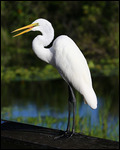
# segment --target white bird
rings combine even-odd
[[[43,34],[41,35],[36,36],[32,42],[32,46],[33,50],[37,56],[39,58],[47,63],[48,63],[54,66],[58,71],[64,80],[67,82],[69,91],[68,106],[68,122],[66,132],[62,135],[59,137],[66,136],[68,137],[71,136],[75,133],[75,115],[76,103],[76,99],[73,92],[72,87],[74,87],[78,92],[82,94],[84,98],[84,102],[89,105],[92,109],[96,109],[97,107],[97,98],[94,90],[92,85],[92,81],[90,71],[86,60],[84,56],[78,47],[72,39],[65,35],[60,35],[62,36],[57,37],[53,43],[52,47],[48,48],[44,48],[47,46],[53,41],[54,35],[54,30],[50,22],[45,19],[40,18],[40,19],[35,20],[32,24],[26,26],[15,30],[13,32],[19,31],[24,29],[28,29],[14,36],[15,37],[27,32],[32,31],[39,31]],[[70,122],[71,106],[73,106],[73,117],[72,132],[70,132]]]

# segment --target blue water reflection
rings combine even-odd
[[[16,104],[12,106],[11,114],[8,112],[2,116],[3,119],[10,120],[12,115],[12,120],[14,120],[20,117],[24,118],[25,119],[30,117],[35,118],[36,118],[40,115],[43,119],[45,117],[49,117],[51,116],[59,120],[61,118],[67,118],[68,114],[67,106],[62,113],[59,108],[59,112],[56,108],[52,107],[48,106],[50,105],[45,105],[38,109],[36,103],[29,103],[25,106],[20,105],[16,103]],[[94,110],[92,109],[87,105],[82,102],[79,106],[79,115],[81,118],[90,117],[91,119],[91,126],[95,125],[95,126],[99,124],[99,110],[102,109],[102,101],[99,97],[98,100],[98,108]],[[105,118],[107,119],[108,127],[108,129],[110,125],[113,124],[118,121],[118,117],[112,116],[110,114],[109,118]],[[58,122],[59,125],[57,126],[61,127],[62,123],[63,122]],[[56,126],[54,123],[52,127],[55,128]],[[119,129],[119,127],[118,126],[117,130],[118,128],[117,133]],[[64,128],[65,129],[67,124],[66,124]],[[39,126],[39,121],[38,124]],[[108,132],[110,132],[109,130]]]
[[[59,129],[65,130],[67,125],[68,108],[67,107],[68,105],[67,100],[68,96],[68,92],[66,83],[62,80],[55,81],[32,82],[13,82],[9,84],[3,84],[1,94],[2,92],[1,99],[2,99],[1,104],[2,105],[1,112],[1,118],[7,120],[15,121],[33,124],[41,126]],[[98,130],[99,127],[99,133],[106,128],[107,130],[107,134],[113,134],[117,137],[113,138],[118,140],[119,132],[119,116],[118,109],[119,111],[118,102],[119,104],[118,97],[118,84],[117,78],[96,78],[98,79],[94,79],[94,88],[97,91],[98,107],[96,110],[91,109],[87,104],[84,104],[83,97],[79,93],[75,92],[75,94],[77,101],[77,107],[76,114],[77,126],[78,130],[84,128],[85,134],[89,132],[94,127],[96,131],[96,125]]]

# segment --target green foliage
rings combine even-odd
[[[22,80],[27,81],[31,81],[44,80],[55,79],[60,78],[60,76],[57,72],[55,68],[54,68],[50,65],[46,65],[43,69],[36,67],[25,68],[21,67],[15,68],[17,67],[12,67],[4,68],[2,65],[1,70],[1,78],[3,82],[18,81]]]
[[[32,76],[37,73],[41,76],[38,72],[38,68],[41,67],[40,70],[44,68],[47,76],[46,78],[48,78],[49,67],[47,68],[46,64],[38,59],[34,54],[31,47],[31,43],[33,39],[40,32],[29,32],[29,33],[16,38],[12,38],[11,32],[15,29],[31,23],[38,18],[43,18],[47,19],[52,23],[55,30],[55,38],[61,34],[65,34],[69,36],[74,40],[86,57],[91,68],[96,75],[97,70],[98,73],[107,75],[111,74],[111,70],[117,70],[116,72],[118,73],[118,68],[119,42],[119,25],[118,12],[119,8],[118,3],[120,2],[114,1],[108,1],[110,2],[104,1],[101,2],[97,1],[34,1],[13,1],[12,3],[8,1],[2,1],[1,4],[1,57],[2,71],[6,70],[7,74],[2,73],[2,79],[10,80],[10,78],[15,79],[17,78],[17,73],[20,74],[21,78],[26,80]],[[30,66],[35,66],[34,70],[36,73],[30,72],[33,71]],[[104,60],[104,67],[101,65]],[[112,61],[117,60],[116,64]],[[108,61],[112,62],[108,65]],[[23,71],[23,73],[20,72]]]
[[[119,65],[119,59],[117,58],[115,59],[106,59],[108,60],[102,59],[98,62],[100,63],[96,62],[98,63],[94,63],[91,59],[88,63],[90,68],[93,75],[96,76],[115,76],[119,74],[119,69],[118,71]]]
[[[5,68],[4,66],[1,66],[1,79],[3,82],[18,81],[22,80],[26,81],[30,81],[45,80],[56,79],[61,78],[61,77],[57,71],[53,66],[49,65],[45,65],[45,67],[36,67],[32,66],[28,68],[18,67],[9,67]],[[101,59],[100,64],[95,64],[92,60],[88,61],[88,64],[90,68],[91,72],[93,76],[103,76],[118,75],[118,68],[119,60],[117,59],[111,59],[106,61],[103,59]]]

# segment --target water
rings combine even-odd
[[[2,107],[1,118],[3,119],[16,121],[48,127],[65,130],[67,125],[67,101],[68,93],[67,84],[63,80],[59,79],[59,80],[46,81],[30,82],[23,82],[25,81],[18,82],[2,83],[1,96],[2,100],[1,103]],[[76,128],[77,132],[82,132],[86,134],[115,140],[119,140],[119,107],[118,102],[119,104],[118,97],[118,77],[93,77],[93,86],[96,92],[98,100],[98,107],[96,110],[92,110],[89,106],[84,104],[82,96],[75,90],[75,95],[77,99],[76,123]]]

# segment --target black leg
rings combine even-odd
[[[70,88],[71,96],[70,102],[72,103],[73,109],[73,121],[72,130],[71,137],[75,132],[75,118],[76,104],[76,99],[73,91],[71,87],[68,88]]]
[[[71,137],[75,132],[75,117],[76,103],[76,99],[73,92],[72,87],[68,85],[69,98],[68,99],[68,121],[67,128],[64,134],[63,134],[59,136],[54,138],[54,139],[58,139],[62,137]],[[73,120],[72,131],[70,134],[70,120],[71,108],[71,104],[73,107]]]
[[[71,108],[71,103],[72,102],[68,101],[68,122],[66,132],[70,132],[70,120]]]
[[[73,121],[72,132],[74,135],[75,131],[75,116],[76,106],[76,102],[73,102]]]

